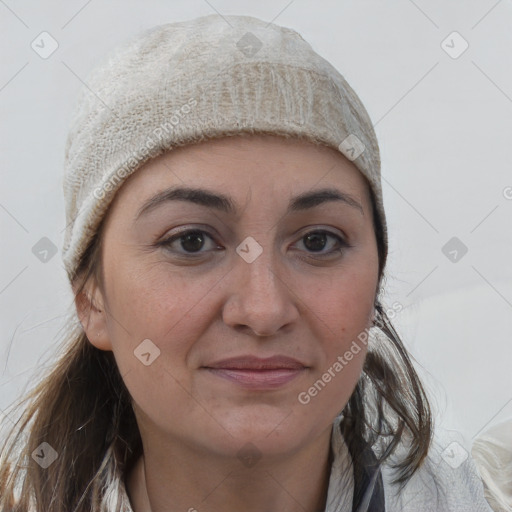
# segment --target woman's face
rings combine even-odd
[[[378,256],[369,193],[364,178],[353,164],[334,149],[279,137],[255,136],[218,139],[176,149],[147,163],[125,182],[110,207],[103,236],[103,288],[94,290],[97,308],[84,326],[91,342],[100,349],[112,351],[131,396],[143,439],[159,439],[161,443],[180,443],[200,452],[233,457],[249,442],[267,456],[289,453],[319,437],[345,406],[360,376],[366,351],[357,336],[371,326],[378,276]],[[258,359],[281,357],[263,364]],[[332,199],[334,193],[348,200]],[[222,362],[236,357],[240,361]]]

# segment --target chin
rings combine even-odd
[[[295,449],[302,443],[307,443],[307,436],[314,429],[313,425],[309,426],[303,422],[298,423],[292,408],[261,406],[254,407],[250,412],[246,410],[251,408],[247,405],[244,409],[218,415],[215,417],[222,418],[220,422],[223,428],[215,429],[220,435],[217,445],[222,445],[225,450],[237,452],[244,445],[251,444],[268,454],[286,453]],[[216,442],[212,439],[212,443]]]

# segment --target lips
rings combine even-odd
[[[220,369],[241,370],[264,371],[285,369],[290,370],[299,370],[305,368],[306,366],[297,360],[286,356],[281,355],[263,358],[248,355],[226,359],[205,365],[206,368]]]
[[[286,356],[280,355],[267,358],[260,358],[248,355],[239,357],[221,360],[207,365],[203,367],[212,375],[231,382],[244,388],[259,391],[272,390],[280,387],[295,379],[306,371],[308,367],[302,363],[292,358]]]

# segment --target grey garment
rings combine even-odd
[[[442,429],[437,429],[434,438],[433,443],[428,456],[424,463],[407,484],[402,493],[398,493],[398,486],[391,483],[394,473],[389,464],[384,465],[382,469],[386,499],[386,511],[391,512],[397,511],[404,512],[493,512],[484,495],[483,483],[468,449],[464,447],[456,433]],[[401,450],[394,454],[389,462],[396,461],[405,448],[402,444]]]
[[[494,425],[478,435],[472,445],[471,450],[477,469],[481,475],[484,485],[484,492],[492,508],[500,512],[512,512],[512,418]]]
[[[397,475],[392,466],[405,454],[406,446],[404,442],[381,468],[383,489],[379,489],[378,478],[375,486],[367,501],[368,507],[362,507],[356,512],[382,512],[385,507],[379,507],[379,491],[383,491],[386,512],[493,512],[484,495],[483,484],[469,452],[460,442],[458,436],[446,430],[438,429],[435,434],[429,454],[423,464],[408,482],[400,494],[398,484],[391,483]],[[352,503],[354,488],[352,471],[346,472],[348,450],[339,429],[340,416],[333,424],[332,446],[335,456],[331,471],[326,512],[341,512],[352,511]]]
[[[391,483],[396,474],[390,464],[396,462],[407,448],[403,444],[381,468],[380,474],[382,478],[386,512],[493,512],[484,496],[483,485],[474,462],[466,449],[447,431],[437,430],[429,455],[420,468],[409,481],[400,494],[397,484]],[[331,448],[334,456],[331,468],[325,512],[354,512],[353,507],[354,482],[352,464],[348,448],[339,429],[339,424],[342,418],[340,415],[333,423],[333,432],[331,438]],[[129,500],[123,480],[119,477],[117,492],[111,498],[112,508],[105,508],[105,512],[133,512]],[[383,512],[377,508],[378,499],[372,496],[367,510],[361,509],[356,512]],[[378,494],[378,484],[373,491]]]

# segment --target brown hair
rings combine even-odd
[[[0,511],[39,512],[105,512],[111,503],[118,503],[112,497],[116,491],[116,475],[126,475],[142,452],[142,444],[129,393],[120,374],[112,352],[99,350],[89,342],[74,312],[64,327],[62,354],[40,381],[16,406],[30,403],[11,429],[0,453]],[[395,482],[403,486],[425,459],[430,446],[432,434],[432,420],[429,402],[405,348],[380,302],[376,300],[376,324],[384,336],[384,342],[369,347],[362,373],[354,391],[344,409],[340,427],[352,457],[355,477],[364,471],[358,455],[364,446],[372,446],[386,439],[385,448],[378,460],[382,464],[406,436],[411,438],[407,454],[395,467],[399,471]],[[90,280],[102,286],[101,251],[104,220],[83,256],[76,275],[77,289],[75,296],[79,295]],[[44,441],[58,451],[58,458],[45,470],[30,456]],[[380,220],[376,212],[374,195],[370,188],[374,226],[379,254],[379,286],[382,280],[385,258]]]

